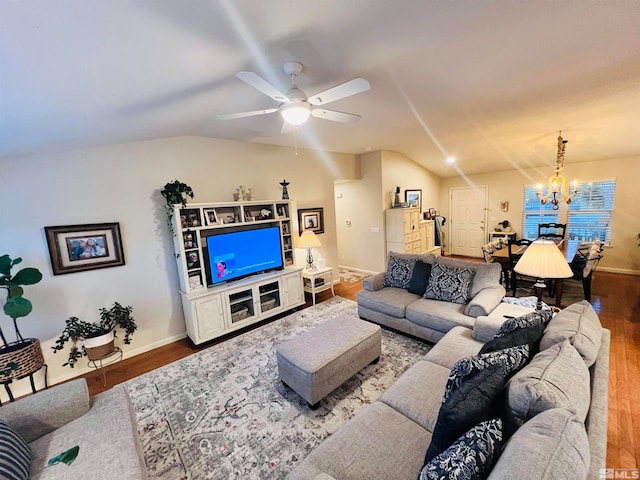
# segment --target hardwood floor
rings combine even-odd
[[[640,468],[640,276],[636,276],[597,272],[593,281],[592,305],[599,314],[603,326],[611,330],[612,334],[610,363],[607,462],[608,468]],[[104,369],[108,386],[103,385],[102,371],[91,372],[84,375],[88,382],[90,393],[94,395],[124,381],[204,349],[229,338],[225,337],[196,347],[187,339],[182,340],[109,366]],[[336,295],[355,300],[357,292],[361,289],[361,283],[336,284]],[[331,298],[330,290],[318,294],[317,302]],[[309,299],[301,309],[312,305]]]

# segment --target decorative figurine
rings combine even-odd
[[[283,187],[282,194],[282,199],[284,200],[288,200],[289,198],[287,187],[290,183],[285,180],[284,180],[279,184]]]

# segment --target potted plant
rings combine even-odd
[[[176,204],[181,204],[183,208],[186,206],[187,197],[194,198],[194,192],[190,186],[177,180],[175,180],[166,184],[160,193],[165,198],[166,202],[167,220],[170,232],[175,236],[175,232],[173,228],[172,220],[173,214],[173,206]]]
[[[135,321],[131,315],[133,307],[129,306],[124,307],[116,301],[110,309],[100,308],[100,323],[87,322],[74,317],[67,318],[65,328],[53,347],[54,353],[64,349],[66,343],[71,342],[68,361],[62,365],[73,368],[79,359],[86,355],[91,360],[97,360],[106,357],[115,351],[114,339],[116,328],[122,329],[125,333],[123,340],[125,344],[131,344],[131,337],[137,328]]]
[[[42,280],[42,274],[38,269],[30,267],[21,269],[13,276],[11,272],[13,267],[23,262],[20,257],[13,259],[8,255],[1,255],[0,260],[0,288],[6,290],[7,294],[3,307],[3,312],[13,320],[16,340],[12,342],[8,342],[6,337],[0,326],[0,338],[2,342],[0,349],[0,380],[9,380],[15,378],[20,378],[36,371],[44,365],[44,360],[39,340],[35,338],[23,338],[18,327],[17,318],[25,317],[31,312],[33,307],[31,302],[23,297],[24,291],[23,286],[36,284]]]

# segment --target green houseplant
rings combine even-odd
[[[71,343],[67,362],[62,365],[73,368],[78,360],[84,356],[88,356],[90,360],[104,358],[115,351],[114,343],[115,329],[122,329],[125,333],[123,340],[125,344],[131,344],[131,337],[137,328],[136,322],[132,316],[133,306],[124,307],[116,301],[110,309],[100,308],[100,323],[93,323],[85,321],[73,316],[66,320],[65,328],[53,347],[54,353],[64,349],[67,342]],[[77,345],[80,340],[81,345]]]
[[[29,315],[33,308],[32,303],[23,296],[24,292],[23,286],[36,284],[42,280],[42,274],[38,269],[30,267],[20,269],[16,274],[12,275],[12,268],[21,263],[22,259],[18,257],[13,259],[7,254],[0,256],[0,288],[4,289],[7,293],[3,308],[4,313],[12,319],[15,331],[15,341],[9,343],[0,326],[0,338],[2,342],[0,349],[0,379],[5,380],[22,377],[38,370],[45,364],[39,340],[35,338],[23,338],[18,326],[17,319]]]
[[[176,204],[181,204],[183,208],[186,207],[186,201],[187,197],[194,198],[194,192],[190,186],[177,180],[167,183],[161,191],[161,195],[165,198],[166,202],[167,220],[170,232],[175,236],[175,232],[172,225],[173,207]]]

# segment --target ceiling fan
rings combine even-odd
[[[306,122],[309,116],[344,123],[353,123],[360,119],[360,115],[336,111],[318,107],[338,100],[353,95],[369,90],[370,86],[369,82],[363,78],[356,78],[308,97],[303,91],[298,88],[295,82],[295,77],[303,71],[303,65],[298,62],[286,62],[283,67],[284,72],[291,77],[291,87],[285,95],[257,74],[253,72],[240,72],[235,75],[249,85],[280,103],[277,108],[273,108],[253,111],[219,115],[219,119],[227,120],[280,112],[286,123],[297,126]]]

